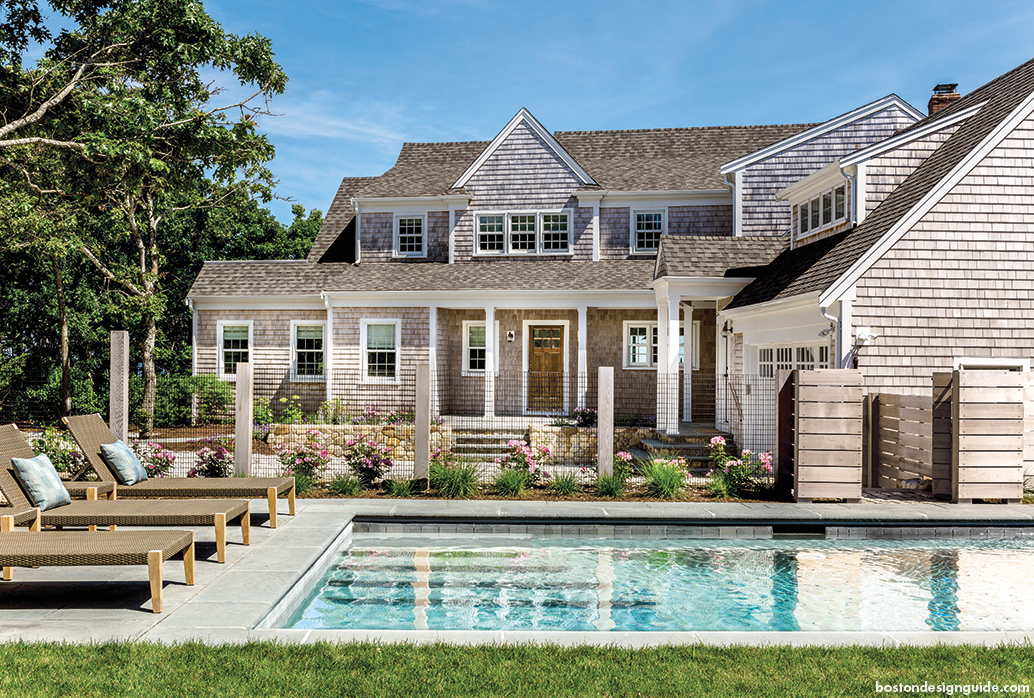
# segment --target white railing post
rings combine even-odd
[[[427,364],[417,364],[416,369],[416,392],[414,448],[414,480],[427,480],[429,473],[430,445],[431,393],[431,367]]]
[[[235,421],[235,448],[234,461],[235,471],[238,475],[251,476],[252,457],[254,409],[253,392],[253,369],[251,363],[243,362],[236,364],[236,398]]]
[[[109,405],[109,427],[113,435],[124,443],[128,443],[129,401],[129,333],[125,331],[112,331],[110,337]]]
[[[598,372],[597,455],[597,467],[599,476],[609,476],[613,474],[614,415],[614,367],[599,367]]]

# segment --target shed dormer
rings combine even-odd
[[[842,172],[837,160],[776,194],[777,199],[789,202],[791,206],[791,243],[793,247],[827,237],[842,230],[851,223],[851,182]]]

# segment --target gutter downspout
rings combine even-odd
[[[836,345],[838,354],[841,348],[840,322],[838,318],[827,313],[828,307],[819,307],[820,312],[831,324],[828,340],[829,344],[827,351],[828,360],[831,367],[839,368],[843,368],[838,356],[834,364],[834,358],[833,347],[834,335],[836,338]]]

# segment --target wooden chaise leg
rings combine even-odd
[[[247,509],[240,519],[242,538],[244,545],[250,545],[250,501]]]
[[[271,528],[277,528],[277,491],[275,487],[269,487],[267,490],[267,495],[269,510],[269,520]]]
[[[186,584],[192,586],[195,584],[195,544],[192,537],[190,545],[183,550],[183,559]]]
[[[86,489],[86,501],[96,501],[98,494],[97,488],[91,487]],[[88,525],[88,531],[92,532],[96,532],[97,528],[97,525]]]
[[[161,550],[153,550],[148,552],[148,565],[151,595],[152,601],[152,609],[154,613],[162,613],[162,588],[163,584],[162,575],[163,554]]]
[[[41,510],[37,508],[33,511],[35,511],[35,518],[30,525],[30,532],[40,532],[42,527],[42,519]]]
[[[295,516],[296,512],[296,492],[295,485],[292,486],[288,493],[289,512],[291,516]]]
[[[112,491],[108,495],[109,500],[113,501],[117,500],[117,491],[118,487],[117,483],[114,483]]]
[[[225,563],[226,559],[226,515],[223,513],[217,513],[215,517],[214,525],[215,529],[217,548],[217,559],[219,563]]]
[[[2,516],[0,519],[0,532],[10,532],[14,530],[14,520],[13,516]],[[2,573],[4,581],[11,581],[13,578],[13,567],[3,567]]]

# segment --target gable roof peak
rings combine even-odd
[[[545,127],[535,118],[527,108],[522,107],[517,113],[455,182],[451,188],[455,189],[464,187],[469,180],[513,132],[522,123],[528,126],[575,174],[584,185],[595,185],[595,181],[578,163]]]

